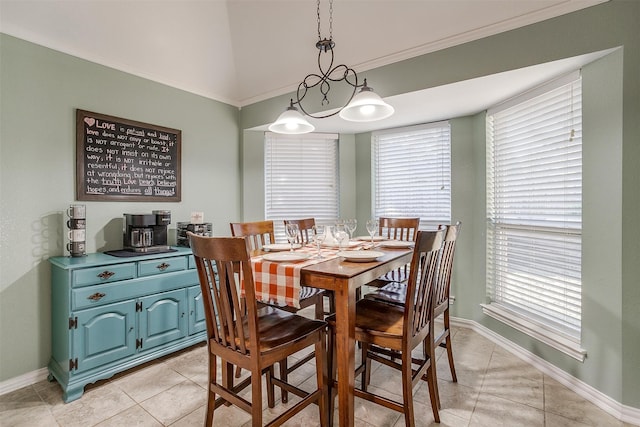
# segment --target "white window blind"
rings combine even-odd
[[[338,145],[338,134],[281,135],[268,132],[265,137],[265,218],[274,221],[276,241],[286,241],[283,223],[283,219],[298,219],[312,217],[319,223],[327,223],[339,217]]]
[[[451,222],[451,149],[450,126],[447,121],[430,124],[378,132],[372,134],[373,213],[375,217],[385,216],[390,217],[421,217],[421,228],[429,227]]]
[[[584,353],[579,347],[581,331],[582,128],[581,93],[581,80],[577,72],[487,113],[487,289],[490,302],[485,311],[520,329],[577,358],[584,358]]]

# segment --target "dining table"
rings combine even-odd
[[[338,415],[339,427],[354,426],[355,349],[356,289],[391,271],[403,267],[411,261],[413,251],[410,247],[400,248],[386,248],[383,243],[377,243],[374,249],[382,255],[365,262],[350,260],[333,252],[323,260],[304,264],[295,270],[297,285],[301,285],[333,291],[335,303],[336,333],[335,345],[337,372]],[[291,274],[292,268],[272,268],[270,278],[275,283],[292,283],[283,275]],[[255,258],[254,264],[259,265],[262,261],[260,256]],[[274,285],[270,289],[277,289]]]

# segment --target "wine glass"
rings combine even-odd
[[[312,228],[312,232],[313,238],[317,248],[317,254],[315,258],[324,258],[321,254],[320,249],[322,243],[325,239],[326,236],[325,231],[325,226],[323,225],[314,225]]]
[[[357,227],[357,220],[355,219],[348,219],[346,220],[345,221],[345,225],[348,231],[349,231],[350,239],[351,240],[353,240],[353,234],[355,231]]]
[[[294,250],[293,246],[296,242],[299,236],[299,229],[298,224],[287,224],[285,228],[286,236],[290,244],[290,252],[293,252]]]
[[[344,243],[349,239],[349,235],[346,228],[344,224],[337,224],[335,227],[334,235],[339,247],[339,251],[342,251]]]
[[[368,221],[367,219],[366,227],[368,232],[371,237],[371,241],[372,247],[374,241],[373,239],[378,230],[379,226],[378,220],[376,219],[369,219]]]

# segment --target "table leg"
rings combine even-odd
[[[354,391],[355,377],[354,373],[355,365],[355,288],[349,286],[347,281],[343,286],[339,287],[340,290],[335,292],[336,312],[336,337],[338,393],[339,413],[339,427],[350,427],[354,425]]]

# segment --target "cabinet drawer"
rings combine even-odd
[[[196,265],[195,258],[193,255],[190,255],[188,258],[188,268],[191,269],[196,269]]]
[[[187,258],[183,256],[184,257],[172,257],[156,259],[147,261],[138,262],[138,273],[140,277],[154,275],[183,270],[187,269]]]
[[[72,287],[79,287],[103,283],[107,283],[112,282],[131,279],[136,277],[136,267],[135,263],[127,263],[121,264],[74,270],[73,272]]]
[[[108,304],[129,299],[133,299],[186,286],[192,286],[198,283],[197,275],[195,271],[184,270],[186,271],[158,275],[135,279],[124,282],[110,283],[98,286],[78,288],[71,291],[71,306],[72,310],[78,310],[86,308]]]

